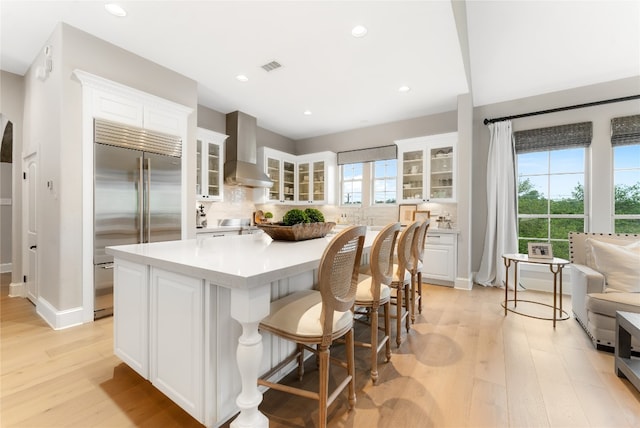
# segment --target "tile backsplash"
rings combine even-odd
[[[215,226],[218,220],[225,218],[252,218],[255,211],[260,210],[273,213],[273,221],[280,221],[288,210],[295,208],[305,209],[310,207],[319,209],[325,216],[326,221],[333,221],[337,223],[370,225],[381,226],[398,220],[399,209],[397,205],[391,206],[358,207],[331,205],[290,205],[258,204],[254,203],[256,192],[260,192],[260,189],[255,189],[239,186],[224,186],[224,201],[220,202],[198,201],[196,208],[203,204],[209,226]],[[417,210],[430,210],[432,219],[437,216],[449,214],[454,228],[456,227],[457,213],[457,208],[456,204],[423,203],[418,205]],[[435,220],[430,227],[436,227]]]

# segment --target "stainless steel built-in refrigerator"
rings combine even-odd
[[[113,314],[113,257],[105,253],[105,247],[109,246],[175,240],[181,239],[181,161],[182,144],[179,137],[154,132],[96,119],[94,125],[94,318],[99,318]]]

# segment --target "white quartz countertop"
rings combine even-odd
[[[217,285],[233,288],[251,288],[317,268],[323,253],[328,244],[335,235],[329,235],[323,238],[295,242],[275,241],[263,233],[251,235],[237,235],[176,241],[106,247],[106,252],[115,258],[152,266],[198,278],[203,278]],[[370,248],[378,232],[368,231],[365,242],[365,248]]]

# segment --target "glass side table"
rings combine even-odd
[[[531,258],[525,254],[503,254],[503,259],[505,267],[505,297],[503,305],[506,317],[508,311],[521,315],[534,318],[553,321],[553,327],[556,328],[556,321],[566,320],[570,318],[569,314],[563,310],[562,297],[562,273],[563,269],[570,261],[558,258],[541,259],[543,258]],[[524,313],[517,310],[518,296],[517,298],[518,278],[518,263],[521,262],[536,264],[548,265],[550,270],[553,275],[553,306],[540,302],[524,300],[519,301],[551,307],[553,308],[553,315],[551,318],[535,316]],[[514,284],[514,299],[508,300],[509,269],[513,263],[515,269]],[[508,302],[514,302],[513,308],[508,308]],[[560,295],[558,308],[558,290]]]

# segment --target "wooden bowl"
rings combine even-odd
[[[324,237],[337,224],[334,222],[319,222],[315,223],[302,223],[291,226],[287,226],[280,224],[256,224],[257,227],[265,232],[274,240],[297,241],[312,239]]]

